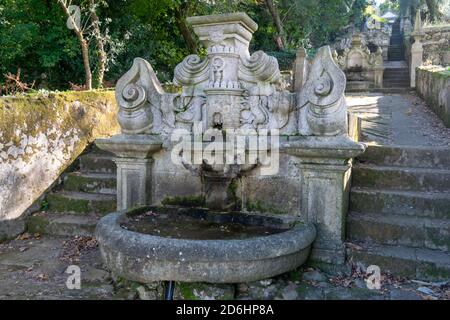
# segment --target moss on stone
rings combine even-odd
[[[36,215],[32,215],[27,218],[26,227],[26,228],[29,233],[40,233],[42,234],[47,232],[44,232],[48,229],[49,221],[44,217]]]
[[[165,198],[161,201],[162,205],[172,205],[176,206],[193,207],[204,207],[206,202],[205,197],[201,195],[192,195],[190,196],[183,196],[167,197]]]
[[[231,300],[235,298],[235,289],[233,285],[229,284],[222,284],[194,283],[189,283],[177,282],[175,285],[175,295],[178,299],[189,300],[202,300],[206,299],[225,300]]]
[[[89,213],[89,201],[82,199],[70,199],[65,197],[58,194],[47,194],[46,198],[49,205],[49,210],[53,212],[61,212],[84,213]]]
[[[248,200],[246,203],[246,210],[249,212],[267,213],[276,214],[285,214],[286,212],[275,207],[271,205],[268,205],[260,201],[254,201]]]

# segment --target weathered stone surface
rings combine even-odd
[[[47,97],[42,95],[13,97],[5,97],[0,100],[0,186],[0,198],[4,200],[0,204],[0,220],[18,218],[59,176],[66,167],[70,165],[89,143],[97,137],[106,136],[117,133],[119,128],[116,118],[116,105],[113,99],[113,92],[92,92],[77,92],[55,93]]]
[[[97,227],[96,234],[106,265],[114,272],[134,281],[145,282],[168,280],[191,282],[205,281],[215,283],[231,283],[251,281],[276,275],[294,269],[306,261],[310,246],[315,237],[315,227],[311,224],[298,224],[287,231],[277,234],[237,241],[215,240],[189,240],[165,238],[128,231],[120,226],[119,221],[126,212],[121,212],[108,215],[101,220]]]
[[[179,300],[233,300],[235,297],[235,289],[234,285],[228,284],[219,284],[197,283],[183,283],[177,282],[175,285],[174,299]]]
[[[422,168],[446,169],[450,171],[450,159],[447,154],[450,154],[450,147],[440,146],[405,146],[369,145],[366,150],[362,155],[358,156],[358,160],[363,163],[384,166],[409,167]]]
[[[447,127],[450,127],[450,73],[447,68],[432,66],[426,67],[425,66],[417,69],[416,87],[419,94],[427,103],[430,108],[439,116]]]
[[[48,203],[49,210],[53,212],[60,212],[84,214],[93,213],[105,214],[116,210],[116,195],[93,193],[68,192],[51,193],[45,196]]]
[[[362,188],[352,188],[350,196],[350,211],[379,214],[386,214],[395,213],[400,215],[420,217],[425,217],[441,219],[450,219],[450,196],[446,193],[435,193],[431,192],[427,193],[414,191],[402,191],[382,190]]]
[[[354,167],[353,174],[353,182],[355,186],[369,188],[392,190],[411,191],[440,192],[446,192],[450,191],[450,171],[448,170],[431,169],[423,168],[412,168],[404,167],[404,168],[385,166],[374,166],[358,165]]]
[[[322,282],[326,281],[326,277],[320,272],[316,270],[314,270],[312,271],[304,272],[302,275],[302,279],[306,281],[309,281]]]
[[[33,233],[47,234],[57,236],[93,236],[99,217],[94,215],[64,214],[56,214],[40,212],[27,218],[27,231]]]
[[[450,25],[444,25],[442,26],[432,26],[424,27],[423,30],[425,34],[423,41],[424,53],[424,62],[430,62],[434,65],[448,66],[450,63]]]
[[[108,155],[104,155],[95,153],[89,153],[91,154],[86,154],[79,157],[80,161],[80,168],[82,172],[89,173],[103,173],[112,174],[116,173],[116,165],[114,161],[112,156]]]
[[[9,220],[4,220],[0,221],[0,242],[13,238],[25,231],[25,220],[23,217],[21,218]]]
[[[383,62],[383,54],[382,47],[378,47],[378,49],[375,53],[371,53],[367,46],[362,43],[362,38],[360,34],[353,34],[352,39],[351,48],[345,48],[341,56],[335,50],[334,55],[334,59],[339,66],[346,74],[349,87],[348,89],[353,89],[360,90],[371,87],[379,88],[383,88],[383,75],[384,71]],[[352,82],[356,82],[356,84],[352,84]]]
[[[112,174],[108,174],[90,173],[86,174],[77,172],[73,173],[70,173],[65,177],[64,182],[64,190],[68,191],[87,192],[95,193],[116,194],[116,176]]]

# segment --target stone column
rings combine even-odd
[[[116,155],[114,160],[117,165],[117,210],[123,210],[137,206],[152,205],[152,166],[153,162],[152,155],[162,149],[162,143],[159,137],[156,135],[135,134],[137,135],[117,135],[109,139],[99,139],[95,141],[96,145],[103,150],[111,152]]]
[[[421,40],[424,35],[421,18],[420,11],[421,10],[417,10],[414,28],[414,32],[411,34],[414,39],[414,42],[411,48],[410,74],[411,85],[412,89],[416,87],[416,71],[417,67],[421,66],[423,62],[423,46]]]
[[[351,171],[351,159],[364,152],[365,145],[351,140],[348,135],[347,107],[344,94],[346,80],[345,75],[335,63],[329,47],[325,47],[320,49],[312,64],[309,77],[304,87],[298,96],[297,104],[302,108],[299,115],[299,130],[305,135],[296,139],[290,137],[288,142],[282,145],[281,151],[293,156],[293,160],[300,169],[301,180],[300,207],[302,218],[317,225],[317,238],[313,245],[312,260],[316,262],[337,265],[343,265],[345,261],[345,218],[347,214]]]
[[[307,75],[306,76],[307,68],[307,62],[308,64],[306,51],[303,47],[298,49],[296,56],[294,68],[294,90],[295,92],[299,92],[303,86],[306,81]]]
[[[117,157],[114,159],[117,166],[117,210],[124,210],[137,206],[150,205],[152,202],[151,192],[152,190],[151,186],[152,180],[152,167],[153,159],[122,158]]]
[[[365,146],[351,140],[346,136],[338,136],[336,137],[311,137],[288,143],[285,149],[287,153],[296,156],[301,174],[301,208],[302,216],[306,221],[314,223],[317,228],[317,238],[313,245],[311,256],[312,261],[331,264],[340,265],[345,264],[345,250],[344,246],[345,236],[345,220],[348,210],[348,205],[351,171],[351,159],[365,151]]]
[[[374,83],[376,88],[383,88],[383,83],[384,67],[375,67],[374,70]]]

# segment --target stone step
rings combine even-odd
[[[388,61],[402,61],[404,59],[403,56],[389,56],[388,59]]]
[[[31,233],[37,233],[58,236],[93,236],[94,234],[95,228],[100,217],[96,215],[85,215],[63,214],[55,214],[39,212],[28,217],[27,220],[27,231]]]
[[[410,92],[411,88],[402,87],[394,88],[396,87],[393,87],[389,88],[381,88],[371,89],[370,92],[375,93],[394,94],[398,94]]]
[[[392,70],[394,71],[385,72],[383,78],[386,79],[409,79],[409,71],[398,71]]]
[[[385,72],[383,76],[384,79],[409,79],[409,70],[403,71],[405,70],[397,71],[394,69],[387,72],[385,70]]]
[[[69,191],[86,192],[92,193],[111,194],[116,195],[116,175],[107,173],[87,173],[73,172],[66,175],[64,179],[64,183],[63,187],[65,191]]]
[[[369,188],[393,190],[412,191],[443,192],[450,192],[450,170],[422,168],[407,168],[387,166],[375,166],[360,164],[354,165],[352,183],[353,187]]]
[[[350,198],[350,210],[360,212],[375,214],[392,214],[441,219],[450,219],[450,193],[431,193],[404,191],[393,191],[358,188],[352,188]]]
[[[410,86],[410,81],[401,81],[403,82],[398,81],[394,82],[395,81],[383,81],[383,86],[387,88],[392,88],[390,87],[399,88],[405,87],[403,88],[409,88]]]
[[[392,76],[394,77],[388,76],[383,78],[383,83],[405,83],[409,84],[410,80],[409,76]]]
[[[409,78],[405,78],[407,79],[398,79],[394,80],[390,79],[384,79],[383,83],[388,84],[393,87],[398,87],[406,85],[409,86],[409,85],[411,81]]]
[[[385,70],[384,77],[382,78],[387,79],[409,79],[409,72],[407,71],[394,71],[396,70],[387,72]]]
[[[367,266],[371,265],[375,265],[379,266],[382,272],[389,272],[396,275],[422,280],[444,280],[450,278],[450,253],[433,250],[413,248],[402,246],[379,245],[362,243],[357,243],[359,248],[354,248],[357,246],[350,246],[347,250],[347,257],[354,262],[360,262]]]
[[[434,219],[388,214],[377,214],[350,212],[347,218],[347,236],[351,241],[372,242],[384,245],[397,245],[445,251],[450,250],[450,220],[444,219]]]
[[[358,161],[367,164],[371,164],[384,166],[407,167],[424,168],[445,169],[450,170],[450,147],[428,147],[406,146],[383,146],[369,145],[364,154],[358,157]]]
[[[114,195],[94,193],[88,193],[68,191],[61,191],[63,192],[50,193],[45,196],[48,204],[48,208],[49,212],[56,212],[71,213],[86,214],[90,213],[107,214],[116,211],[116,196]]]
[[[116,165],[114,161],[112,156],[104,154],[90,153],[80,156],[80,168],[81,172],[86,173],[116,173]]]

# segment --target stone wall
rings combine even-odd
[[[434,65],[449,66],[450,64],[450,25],[444,25],[446,26],[424,27],[425,36],[422,42],[423,42],[424,54],[423,58],[425,63],[430,62]]]
[[[442,119],[447,127],[450,127],[450,67],[445,68],[437,66],[422,66],[417,69],[416,78],[416,87],[419,94],[426,101],[428,106]]]
[[[20,217],[29,206],[45,191],[85,148],[90,142],[99,137],[108,136],[118,133],[120,129],[116,119],[117,109],[113,91],[93,91],[91,92],[68,92],[5,97],[0,97],[0,237],[6,233],[6,225],[12,225],[10,220]]]

